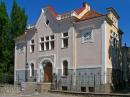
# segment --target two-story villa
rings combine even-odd
[[[116,11],[112,8],[107,8],[108,14],[102,14],[98,13],[90,8],[90,7],[87,3],[83,3],[83,5],[81,8],[73,10],[69,12],[61,14],[56,13],[51,6],[46,7],[42,9],[40,16],[35,25],[27,29],[24,34],[19,37],[15,40],[15,76],[14,81],[17,82],[21,80],[28,82],[34,82],[46,84],[53,84],[56,89],[68,90],[87,91],[111,90],[111,87],[116,88],[114,87],[119,86],[120,80],[120,76],[121,68],[119,60],[120,53],[121,39],[122,33],[119,29],[118,24],[119,17]]]

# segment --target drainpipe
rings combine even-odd
[[[25,46],[26,44],[25,50],[26,48],[25,53],[25,82],[29,81],[28,80],[28,69],[27,56],[27,32],[25,32],[25,44],[26,42]]]

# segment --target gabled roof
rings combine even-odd
[[[71,14],[72,12],[76,13],[74,16],[72,15],[69,16],[77,17],[76,18],[77,23],[78,21],[82,21],[94,18],[102,16],[104,16],[104,15],[99,13],[95,11],[90,9],[90,7],[87,3],[83,3],[83,7],[76,9],[66,13],[61,14],[57,14],[54,10],[52,6],[50,6],[48,7],[53,16],[57,18],[58,16],[62,16],[61,17],[68,13],[69,14],[70,13]]]

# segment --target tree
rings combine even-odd
[[[16,0],[14,0],[12,9],[11,14],[11,26],[12,24],[11,30],[12,34],[11,34],[13,38],[15,38],[19,36],[24,33],[25,29],[26,29],[27,21],[27,15],[25,14],[25,10],[20,8],[17,3]]]
[[[6,11],[6,7],[4,2],[2,1],[0,4],[0,66],[2,69],[1,71],[0,69],[1,72],[5,72],[7,68],[7,65],[9,53],[10,52],[8,48],[9,43],[8,45],[8,43],[10,39],[9,40],[10,28],[10,21],[8,15]]]
[[[14,0],[12,9],[10,17],[10,19],[7,13],[6,8],[4,1],[1,1],[0,4],[0,73],[5,73],[5,72],[9,74],[13,74],[14,68],[13,70],[14,66],[14,39],[24,33],[25,29],[26,29],[27,21],[27,17],[25,13],[25,10],[19,7],[16,1],[17,0]]]

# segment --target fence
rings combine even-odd
[[[10,75],[5,73],[0,73],[0,84],[13,84],[14,82],[14,75]]]
[[[70,75],[72,76],[68,76],[60,77],[59,79],[57,78],[53,78],[56,80],[53,80],[52,89],[53,90],[59,90],[74,91],[89,92],[99,92],[103,90],[104,90],[104,89],[106,86],[103,84],[102,80],[105,76],[106,75],[101,75],[97,74],[95,75],[84,75],[74,76]],[[119,90],[122,84],[121,82],[121,78],[118,77],[120,76],[112,76],[108,75],[106,76],[107,80],[107,85],[110,85],[108,86],[107,87],[108,89],[113,88],[114,91],[114,89],[117,90],[115,89]],[[111,84],[111,82],[113,86],[112,87],[110,86]]]
[[[82,97],[130,97],[130,95],[128,94],[121,94],[117,93],[119,94],[115,93],[117,94],[111,93],[94,93],[80,92],[76,92],[64,91],[60,91],[52,90],[48,92],[53,93],[60,94],[64,95],[63,94],[68,95],[68,96],[69,97],[69,95],[77,95],[75,96]]]

